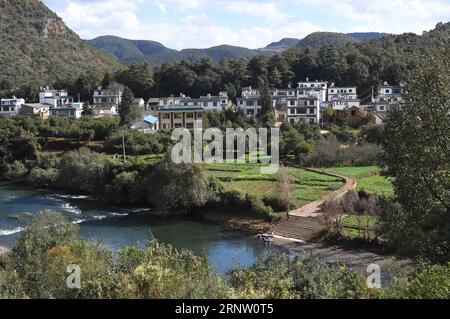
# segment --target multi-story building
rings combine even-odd
[[[309,96],[313,95],[317,96],[319,100],[320,108],[322,109],[326,108],[327,104],[327,94],[328,82],[322,81],[309,81],[309,77],[308,79],[307,77],[305,82],[299,82],[298,84],[297,91],[297,95],[298,97],[305,96]]]
[[[404,102],[402,95],[404,87],[404,83],[401,83],[397,86],[391,86],[385,81],[382,86],[379,88],[377,97],[374,100],[375,111],[378,112],[383,113],[388,111],[391,105],[400,104]]]
[[[75,102],[67,105],[63,107],[54,108],[50,108],[50,116],[63,116],[71,118],[81,118],[83,110],[83,107],[84,103],[80,102]]]
[[[25,104],[25,100],[20,98],[20,99],[14,96],[10,99],[6,99],[8,98],[1,99],[0,108],[0,115],[15,116],[19,114],[22,105]]]
[[[237,108],[243,112],[247,120],[257,116],[261,111],[262,107],[260,90],[251,88],[251,86],[242,88],[242,93],[240,98],[237,98]],[[273,103],[274,109],[276,106],[276,99],[273,98]]]
[[[185,128],[190,129],[199,128],[203,128],[203,118],[205,111],[204,107],[198,106],[172,105],[164,108],[159,108],[158,113],[159,128],[164,129]]]
[[[66,90],[52,90],[48,88],[49,87],[43,88],[41,87],[39,94],[39,103],[48,105],[52,108],[56,108],[65,107],[71,103],[73,103],[73,99],[72,97],[68,95],[68,91]]]
[[[158,104],[159,108],[162,108],[169,107],[172,105],[181,105],[182,101],[188,98],[183,94],[179,94],[181,95],[177,97],[173,96],[167,97],[163,97],[159,98],[159,102]]]
[[[357,87],[335,87],[334,83],[332,83],[328,90],[327,106],[337,110],[342,110],[349,107],[360,107],[360,101],[357,94]]]
[[[120,105],[122,98],[123,90],[119,88],[110,88],[104,89],[100,87],[96,90],[94,90],[94,94],[93,99],[94,107],[112,106],[112,105],[116,106],[116,107]]]
[[[187,106],[200,106],[207,110],[217,110],[224,111],[231,106],[230,100],[227,92],[220,92],[218,96],[214,96],[210,94],[206,96],[202,96],[199,98],[191,99],[193,98],[186,97],[182,99],[180,104]]]
[[[320,114],[321,102],[326,100],[326,82],[302,82],[297,89],[290,88],[284,89],[272,89],[270,92],[272,99],[275,116],[280,123],[287,119],[291,123],[299,122],[320,123]],[[242,97],[237,99],[237,106],[244,114],[247,120],[257,116],[262,107],[261,102],[261,94],[259,90],[248,87],[243,88]],[[325,87],[321,86],[324,83]]]
[[[295,98],[289,99],[287,107],[287,121],[291,123],[295,123],[304,122],[312,124],[320,124],[320,100],[316,94],[312,94],[308,96],[303,96]]]

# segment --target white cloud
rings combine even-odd
[[[312,32],[323,30],[347,32],[358,31],[376,31],[398,33],[409,31],[418,33],[433,28],[436,23],[450,16],[450,4],[448,0],[357,0],[182,0],[44,0],[45,3],[58,13],[69,26],[83,38],[92,38],[102,35],[115,35],[132,39],[144,39],[158,41],[171,48],[179,49],[208,47],[223,44],[237,45],[252,48],[259,48],[285,37],[301,38]],[[311,8],[315,10],[314,16],[298,18]],[[333,25],[333,21],[337,21],[338,31]],[[146,18],[147,11],[152,16]],[[324,18],[325,14],[329,14],[330,18]]]
[[[341,31],[376,31],[392,33],[414,32],[419,34],[434,27],[439,20],[446,21],[450,18],[450,2],[447,0],[392,0],[388,1],[382,0],[343,0],[339,1],[331,0],[295,0],[295,4],[303,6],[311,6],[318,10],[328,12],[336,17],[341,17],[350,21],[345,22],[348,26],[347,30]]]
[[[279,1],[233,0],[157,0],[153,2],[162,13],[155,19],[144,20],[139,18],[138,12],[144,6],[149,4],[150,0],[134,0],[130,1],[122,0],[47,0],[46,3],[58,13],[68,25],[83,38],[89,39],[102,35],[114,35],[132,39],[146,39],[160,42],[168,47],[176,49],[189,48],[202,48],[225,44],[235,45],[252,48],[264,47],[271,42],[279,40],[284,37],[302,37],[314,31],[321,30],[320,26],[304,21],[299,21],[282,10]],[[210,16],[207,11],[212,8],[220,8],[236,16],[263,21],[257,25],[250,22],[241,27],[237,27],[232,24],[220,25],[213,20],[218,16]],[[182,10],[184,18],[174,18],[171,13],[175,10]]]

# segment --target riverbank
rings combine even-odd
[[[352,268],[362,273],[366,273],[368,266],[374,264],[380,266],[384,280],[388,281],[393,275],[404,274],[409,274],[414,267],[414,262],[411,260],[403,260],[391,255],[384,255],[369,251],[363,248],[350,248],[324,243],[302,243],[284,239],[274,238],[272,242],[273,245],[287,249],[292,252],[303,254],[311,254],[316,255],[328,263],[338,265],[344,265],[347,267]]]

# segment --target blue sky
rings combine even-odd
[[[450,0],[262,0],[42,0],[45,4],[63,18],[67,25],[85,39],[89,39],[102,35],[115,35],[132,39],[141,39],[158,41],[171,48],[177,49],[190,48],[201,48],[224,44],[238,45],[253,48],[265,47],[271,42],[287,37],[301,38],[316,31],[359,32],[375,31],[393,33],[414,32],[419,34],[423,31],[431,29],[440,21],[450,21]]]

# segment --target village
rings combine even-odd
[[[358,126],[364,117],[371,113],[371,123],[378,125],[382,124],[390,107],[403,101],[402,95],[404,84],[392,85],[386,82],[382,83],[377,91],[371,90],[358,94],[356,86],[349,86],[341,87],[325,81],[311,81],[307,78],[304,82],[299,82],[296,88],[270,89],[277,128],[284,122],[317,124],[324,130],[328,129],[330,119],[351,126]],[[192,129],[199,125],[203,127],[203,114],[208,111],[216,110],[220,111],[231,110],[241,113],[247,122],[258,116],[262,108],[262,93],[260,89],[249,86],[243,88],[240,96],[234,101],[230,99],[227,92],[220,92],[215,95],[207,94],[198,98],[192,98],[181,93],[177,96],[150,98],[147,102],[142,98],[135,98],[135,105],[139,107],[141,116],[129,127],[145,133],[153,133],[162,129],[184,128]],[[85,109],[90,109],[96,118],[117,116],[122,99],[123,87],[119,85],[112,85],[107,88],[100,87],[94,91],[91,101],[81,101],[69,95],[67,90],[54,90],[47,87],[41,87],[39,93],[39,103],[29,103],[22,98],[14,97],[1,99],[0,115],[11,116],[25,115],[40,117],[46,119],[53,116],[63,116],[76,119],[82,117]],[[361,100],[371,101],[362,105]]]

